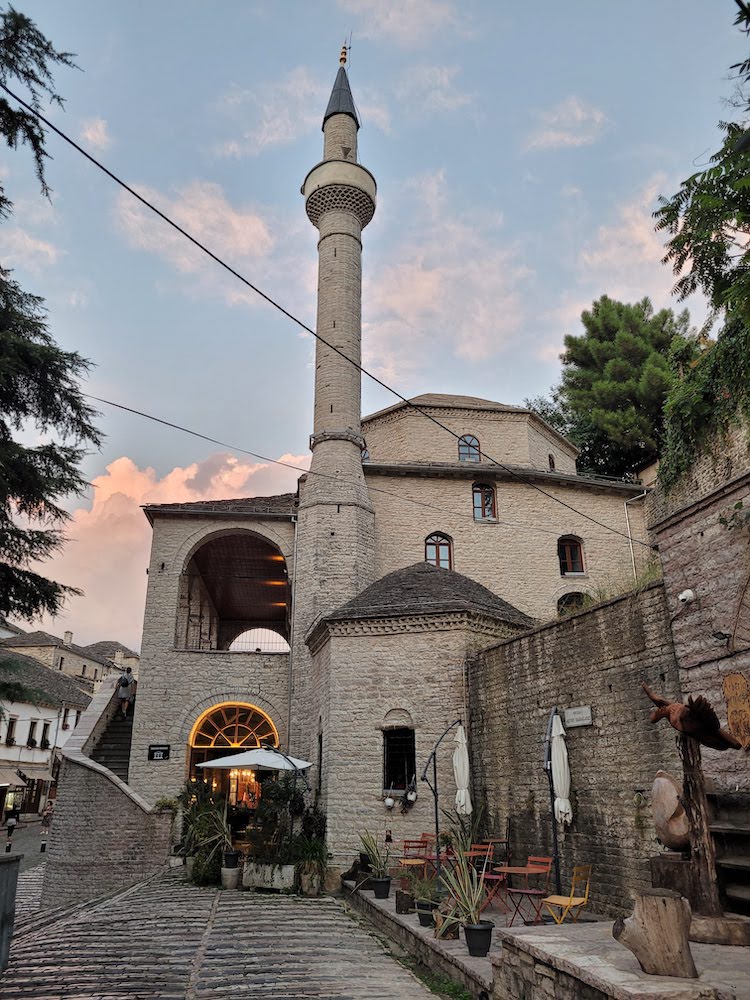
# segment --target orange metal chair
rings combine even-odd
[[[508,926],[512,926],[517,916],[525,923],[542,923],[541,907],[549,892],[549,880],[553,861],[552,857],[529,856],[527,860],[526,885],[522,888],[508,888],[507,893],[509,898],[513,904],[513,914]],[[528,886],[529,876],[539,876],[546,875],[544,888],[532,888]],[[523,903],[529,903],[534,917],[530,920],[526,920],[522,911]]]
[[[588,904],[590,884],[592,869],[592,865],[574,866],[570,897],[553,895],[544,898],[543,903],[557,924],[562,924],[568,914],[572,914],[573,923],[576,923],[582,909]]]

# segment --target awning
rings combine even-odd
[[[48,782],[53,780],[53,776],[50,772],[49,767],[45,765],[28,765],[23,762],[17,766],[19,770],[27,780],[35,780]]]
[[[0,766],[0,786],[26,787],[26,783],[12,768]]]

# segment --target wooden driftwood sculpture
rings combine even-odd
[[[671,851],[686,851],[690,846],[688,817],[681,799],[682,787],[674,776],[661,769],[657,771],[652,788],[651,797],[654,826],[659,840]]]
[[[677,893],[666,889],[641,890],[636,897],[633,914],[626,919],[618,918],[613,925],[613,937],[634,954],[644,972],[654,975],[688,978],[697,978],[698,974],[690,951],[689,934],[691,919],[691,908],[689,902]]]
[[[719,720],[710,702],[702,696],[689,697],[686,704],[669,700],[654,693],[644,681],[642,688],[657,708],[650,713],[650,722],[655,723],[663,718],[667,718],[671,726],[680,733],[691,737],[698,742],[708,747],[722,751],[730,749],[742,749],[742,744],[728,730],[721,728]]]

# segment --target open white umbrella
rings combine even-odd
[[[551,766],[554,792],[555,796],[554,811],[557,822],[561,824],[569,824],[572,820],[572,807],[569,800],[571,779],[565,736],[565,731],[559,715],[555,714],[552,724],[551,741]]]
[[[237,768],[263,768],[271,770],[301,771],[311,767],[311,763],[268,749],[257,748],[222,757],[196,765],[202,768],[232,769]]]
[[[456,732],[455,740],[456,746],[453,756],[453,765],[455,782],[457,787],[455,802],[456,812],[460,815],[470,815],[473,809],[469,791],[469,762],[467,742],[464,727],[459,725]]]

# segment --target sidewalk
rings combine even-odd
[[[40,864],[46,860],[46,853],[40,852],[41,844],[48,841],[48,836],[41,836],[41,819],[28,822],[23,820],[16,828],[11,839],[11,849],[10,854],[24,854],[20,864],[20,871],[23,872]],[[0,829],[0,852],[4,852],[8,842],[6,829],[3,825]]]

